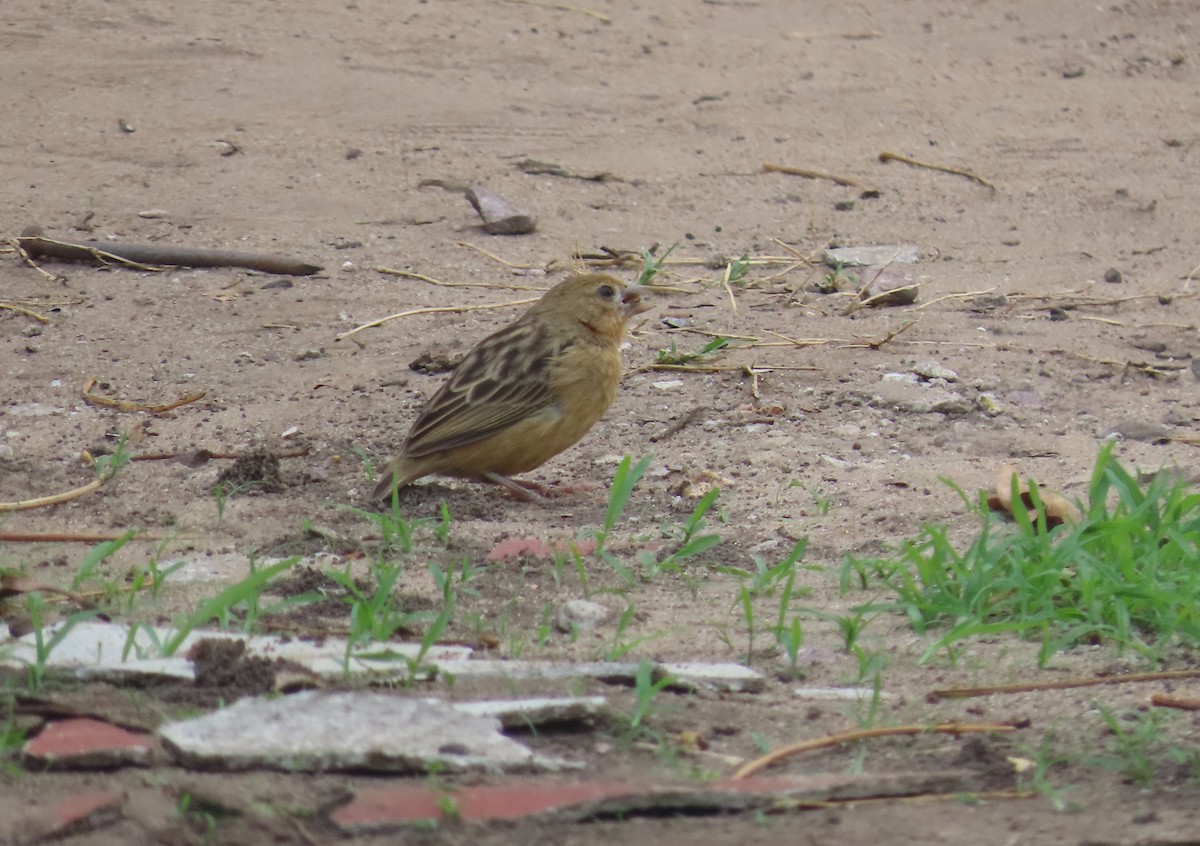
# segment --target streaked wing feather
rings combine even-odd
[[[552,347],[536,324],[518,322],[488,337],[472,350],[428,404],[416,421],[405,445],[405,454],[418,457],[483,440],[545,409],[555,402],[549,379],[549,364],[566,346]]]

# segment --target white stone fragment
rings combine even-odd
[[[563,764],[536,755],[530,749],[502,734],[498,718],[469,715],[443,702],[409,698],[389,693],[307,691],[282,698],[245,698],[231,706],[198,718],[165,724],[159,731],[165,746],[183,765],[237,770],[258,767],[290,771],[359,770],[426,773],[432,765],[454,773],[470,770],[504,771],[559,768]]]
[[[171,656],[163,656],[157,644],[167,644],[176,634],[167,628],[138,627],[132,637],[128,626],[97,622],[84,622],[75,625],[55,647],[46,660],[46,669],[73,672],[77,678],[118,679],[131,676],[162,677],[194,680],[193,664],[185,655],[197,641],[208,638],[245,640],[246,655],[273,659],[277,657],[294,662],[323,677],[342,678],[348,668],[350,675],[371,675],[383,678],[407,678],[411,671],[409,661],[421,657],[424,662],[436,662],[450,668],[467,659],[473,651],[467,646],[434,646],[422,657],[419,644],[404,643],[373,644],[360,651],[373,656],[369,658],[351,654],[348,664],[345,660],[345,640],[326,638],[321,643],[265,636],[245,636],[232,633],[195,630],[184,637]],[[0,666],[21,667],[36,663],[36,641],[34,633],[29,633],[0,654]],[[47,642],[62,623],[44,628],[43,636]]]
[[[706,687],[726,692],[759,692],[765,687],[765,678],[755,670],[740,664],[732,663],[715,663],[688,662],[684,663],[663,663],[656,668],[655,679],[668,675],[674,679],[673,687],[681,687],[687,689]]]
[[[515,700],[498,700],[452,703],[452,707],[459,712],[479,717],[495,717],[505,729],[518,729],[541,726],[554,723],[575,722],[594,718],[602,713],[607,701],[603,696],[587,697],[536,698]]]

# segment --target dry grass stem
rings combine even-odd
[[[478,288],[500,290],[545,291],[545,287],[515,284],[503,284],[480,282],[445,282],[423,274],[389,267],[379,267],[375,269],[380,273],[418,280],[435,286],[455,288]]]
[[[769,163],[764,163],[762,167],[763,172],[788,174],[807,178],[832,181],[838,185],[846,187],[862,187],[860,183],[852,179],[814,170]]]
[[[91,391],[99,382],[95,377],[88,377],[85,381],[82,391],[82,398],[90,405],[109,408],[122,412],[147,412],[157,414],[166,413],[185,405],[198,401],[206,396],[207,392],[201,391],[188,394],[170,403],[159,405],[150,405],[129,401],[112,399],[95,394]]]
[[[971,172],[956,168],[927,163],[901,155],[885,151],[879,154],[880,162],[898,161],[912,166],[961,176],[989,188],[993,191],[997,190],[996,186],[987,180]]]
[[[880,727],[846,732],[791,744],[755,759],[740,767],[730,778],[737,779],[746,778],[786,758],[810,751],[833,747],[872,738],[892,736],[907,736],[931,733],[958,735],[974,733],[1005,733],[1015,731],[1017,726],[1007,723],[985,724],[944,723],[931,726],[915,726]]]
[[[463,306],[427,307],[412,309],[380,318],[358,326],[353,329],[335,336],[335,341],[339,341],[352,336],[363,330],[376,327],[393,320],[405,317],[426,314],[449,313],[454,314],[478,311],[512,308],[537,302],[538,298],[529,298],[510,302]]]

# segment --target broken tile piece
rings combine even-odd
[[[543,758],[500,732],[500,721],[493,717],[471,716],[441,702],[370,692],[331,693],[307,691],[280,698],[244,698],[228,708],[194,719],[165,724],[159,731],[167,749],[185,765],[238,770],[259,767],[289,771],[364,770],[379,772],[427,772],[432,765],[450,771],[485,770],[504,771],[561,768],[565,763]]]
[[[813,802],[919,794],[979,790],[982,778],[976,773],[966,771],[892,774],[822,774],[805,776],[761,777],[674,786],[617,782],[587,782],[575,784],[527,782],[492,786],[466,786],[452,792],[422,786],[380,787],[357,791],[351,801],[331,813],[331,820],[343,831],[354,834],[383,831],[419,821],[439,820],[448,815],[470,823],[548,816],[560,823],[597,816],[618,817],[640,814],[659,816],[670,813],[740,811],[776,806],[789,800]]]
[[[505,729],[538,727],[557,723],[576,722],[594,718],[601,714],[607,700],[601,696],[587,697],[535,698],[515,700],[499,700],[451,703],[454,709],[465,714],[497,718]]]
[[[75,718],[53,722],[25,744],[24,757],[27,763],[43,767],[79,769],[94,768],[111,768],[124,765],[148,763],[158,743],[154,738],[129,731],[101,720],[90,718]]]
[[[687,662],[685,663],[664,663],[655,668],[654,679],[658,680],[669,675],[674,681],[669,687],[690,690],[699,687],[706,687],[723,692],[759,692],[765,687],[765,678],[757,672],[743,665],[734,663],[717,663]]]
[[[64,839],[94,831],[119,819],[124,801],[122,795],[102,790],[85,792],[66,796],[42,797],[32,802],[21,812],[0,816],[0,842],[24,844]]]

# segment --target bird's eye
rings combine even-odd
[[[599,297],[605,300],[612,300],[615,295],[615,291],[612,286],[605,284],[598,287],[597,292]]]

